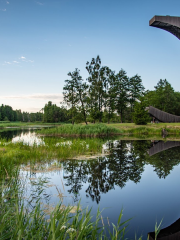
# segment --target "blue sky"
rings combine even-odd
[[[180,62],[180,41],[174,36],[167,32],[157,28],[149,27],[149,20],[155,15],[163,15],[180,16],[180,1],[176,0],[153,0],[149,1],[143,0],[92,0],[90,1],[82,0],[0,0],[0,93],[0,104],[6,104],[11,106],[15,109],[21,109],[25,111],[38,111],[50,100],[60,106],[59,102],[62,101],[62,93],[64,84],[64,80],[68,78],[67,73],[78,67],[81,71],[81,75],[85,80],[88,76],[85,68],[86,62],[100,54],[102,65],[106,65],[117,72],[122,68],[126,71],[129,77],[138,74],[142,77],[143,83],[146,89],[152,90],[160,79],[167,79],[176,91],[180,91],[180,72],[179,68]]]

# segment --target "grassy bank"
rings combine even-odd
[[[123,211],[120,212],[117,224],[111,223],[108,219],[108,225],[104,226],[104,221],[101,213],[98,209],[95,220],[93,222],[92,217],[91,210],[86,209],[82,210],[79,202],[74,211],[72,206],[65,206],[60,203],[53,207],[53,208],[49,205],[45,207],[42,204],[38,194],[34,200],[34,195],[30,196],[26,205],[24,199],[23,180],[19,178],[19,172],[15,171],[12,179],[5,179],[0,182],[0,194],[1,198],[0,205],[1,210],[0,213],[0,239],[3,240],[11,239],[44,240],[65,240],[69,239],[86,240],[109,240],[107,239],[115,240],[120,239],[122,240],[127,239],[126,235],[128,228],[129,220],[122,222]],[[155,227],[156,228],[156,237],[159,231],[159,227]],[[31,208],[33,199],[36,203]],[[45,211],[49,206],[52,211]],[[135,239],[140,240],[143,238],[139,238],[135,237]]]
[[[50,126],[55,128],[43,129],[38,131],[39,134],[49,136],[61,136],[68,137],[66,136],[78,137],[76,136],[83,137],[99,137],[103,136],[122,135],[134,135],[151,136],[155,135],[160,136],[162,135],[163,128],[168,135],[173,135],[180,136],[180,123],[163,123],[153,124],[149,123],[146,125],[136,125],[133,123],[122,123],[100,124],[90,124],[86,125],[82,124],[76,124],[74,125],[70,124],[50,123],[41,123],[39,122],[35,123],[13,122],[0,122],[0,129],[9,128],[31,128],[46,127]]]
[[[0,205],[1,209],[0,214],[0,220],[1,224],[0,231],[0,240],[15,239],[25,239],[29,240],[36,239],[42,240],[75,239],[108,239],[105,234],[104,227],[99,227],[102,218],[100,210],[97,213],[96,219],[93,223],[92,218],[91,211],[87,209],[81,210],[79,203],[73,214],[71,205],[66,207],[63,205],[59,204],[53,208],[51,212],[47,211],[43,206],[37,196],[35,204],[33,208],[28,207],[28,203],[24,204],[23,196],[24,193],[22,187],[22,180],[18,178],[18,170],[12,179],[2,181],[0,185],[0,192],[1,198]],[[127,226],[126,222],[122,223],[120,222],[122,217],[122,213],[121,211],[119,220],[116,226],[113,227],[112,239],[118,239],[114,236],[118,236],[119,240],[121,235],[123,237]],[[34,196],[30,196],[28,202],[32,202],[31,197],[33,200]]]
[[[124,134],[122,135],[144,135],[148,136],[158,135],[162,135],[162,130],[164,129],[167,134],[170,135],[180,135],[180,123],[163,123],[153,124],[149,123],[146,125],[136,125],[133,123],[117,123],[115,124],[109,124],[109,126],[115,128],[119,130]]]
[[[108,126],[104,124],[87,124],[89,125],[77,124],[74,125],[70,124],[64,124],[66,125],[62,125],[56,128],[47,129],[43,129],[37,132],[40,133],[38,134],[53,136],[51,135],[62,136],[70,136],[74,137],[78,136],[83,137],[98,137],[103,136],[116,135],[121,134],[121,130],[113,127],[112,126]]]
[[[71,159],[80,155],[88,155],[90,156],[94,154],[101,153],[102,149],[103,139],[86,139],[86,141],[80,139],[76,139],[68,140],[61,138],[43,138],[37,145],[36,143],[31,146],[27,145],[22,142],[13,143],[4,139],[0,139],[0,171],[1,175],[5,172],[4,167],[9,172],[11,172],[14,166],[18,166],[21,164],[31,164],[31,166],[35,165],[37,162],[48,163],[49,161],[54,159],[61,160]]]
[[[70,136],[74,137],[78,136],[83,137],[83,136],[90,137],[111,136],[116,135],[122,135],[143,136],[162,136],[162,131],[164,130],[167,135],[173,135],[180,136],[180,123],[168,123],[150,124],[150,123],[146,125],[136,125],[133,123],[116,123],[114,124],[90,124],[86,125],[80,124],[70,125],[72,124],[66,124],[59,126],[55,128],[45,129],[41,130],[37,132],[42,135],[53,136]]]
[[[50,126],[56,126],[62,124],[60,123],[51,123],[35,122],[9,122],[3,121],[1,122],[0,120],[0,129],[7,128],[5,127],[11,128],[9,127],[16,128],[14,127],[21,128],[37,127]]]

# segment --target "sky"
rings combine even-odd
[[[62,93],[65,79],[68,79],[67,73],[79,69],[83,79],[87,78],[88,74],[85,68],[87,62],[99,55],[103,66],[108,66],[117,73],[122,68],[127,72],[127,76],[131,77],[137,74],[141,76],[143,84],[146,89],[153,90],[160,79],[166,79],[171,84],[175,91],[180,91],[180,72],[179,68],[180,62],[180,41],[173,35],[163,30],[149,26],[149,20],[155,15],[161,15],[180,16],[180,0],[125,0],[52,0],[0,0],[0,104],[10,105],[14,109],[21,109],[22,111],[37,112],[41,110],[48,101],[51,101],[59,106],[63,99]]]

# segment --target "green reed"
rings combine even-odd
[[[73,139],[69,140],[62,138],[43,138],[39,145],[35,143],[31,146],[26,144],[22,142],[13,143],[4,139],[0,139],[0,173],[6,174],[4,168],[10,173],[14,166],[18,166],[21,164],[25,164],[29,163],[34,164],[37,162],[41,162],[45,163],[55,159],[59,161],[69,159],[71,159],[80,155],[87,155],[91,156],[97,153],[101,153],[102,149],[102,144],[105,142],[101,139]]]
[[[121,131],[115,128],[107,126],[108,125],[102,124],[90,124],[86,125],[80,124],[75,125],[69,124],[65,124],[56,128],[44,129],[38,131],[38,133],[45,135],[52,135],[71,136],[86,136],[93,137],[102,136],[106,136],[116,134],[120,134],[121,132]]]
[[[22,179],[20,179],[18,170],[14,170],[13,174],[13,178],[9,178],[3,179],[0,183],[0,239],[3,240],[17,239],[36,240],[57,240],[76,239],[81,240],[92,239],[105,240],[110,239],[114,240],[121,239],[127,239],[126,236],[130,219],[126,221],[122,222],[123,215],[123,211],[121,211],[116,225],[108,222],[108,226],[105,226],[103,222],[102,213],[98,210],[95,220],[92,220],[91,210],[86,209],[82,210],[79,203],[74,213],[71,212],[72,208],[71,206],[64,207],[61,203],[57,204],[50,214],[43,211],[43,207],[41,206],[40,199],[38,196],[34,206],[30,209],[27,204],[25,204],[23,196]],[[157,234],[160,228],[156,226]],[[42,193],[41,189],[37,195]],[[39,185],[43,186],[43,182]],[[111,226],[113,230],[109,230]]]

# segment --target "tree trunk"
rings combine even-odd
[[[83,111],[84,119],[87,126],[86,114],[84,109]]]
[[[120,113],[121,119],[121,123],[123,123],[122,118],[123,120],[123,116],[122,111],[121,109],[121,115]]]

